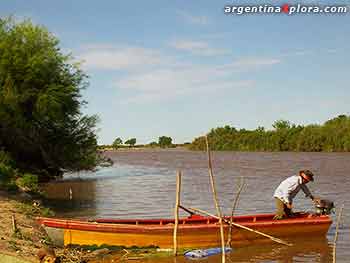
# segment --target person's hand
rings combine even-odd
[[[292,203],[287,203],[286,205],[288,209],[292,209]]]
[[[311,200],[315,203],[313,204],[319,204],[321,200],[320,198],[313,198],[313,200]]]

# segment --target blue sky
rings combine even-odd
[[[118,136],[124,140],[133,137],[137,138],[138,143],[149,143],[164,135],[172,137],[176,143],[187,142],[217,126],[229,125],[239,128],[255,129],[258,125],[270,129],[275,120],[285,119],[297,124],[321,123],[340,114],[350,114],[349,102],[350,58],[350,15],[297,15],[289,16],[284,14],[266,15],[225,15],[223,11],[225,5],[236,5],[248,3],[244,1],[132,1],[76,1],[13,0],[0,2],[0,16],[13,15],[19,19],[30,18],[34,23],[44,25],[60,39],[60,45],[64,52],[71,52],[77,61],[84,61],[82,67],[89,76],[90,87],[83,94],[89,105],[83,111],[88,114],[97,114],[100,118],[98,137],[100,144],[110,144]],[[324,4],[328,1],[308,1],[297,2]],[[350,5],[349,1],[332,1],[333,3]],[[295,1],[283,1],[292,5]],[[269,2],[249,1],[262,4]]]

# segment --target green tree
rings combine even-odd
[[[300,132],[297,144],[297,150],[300,151],[310,151],[308,152],[314,151],[318,152],[323,150],[324,146],[325,139],[322,132],[322,127],[318,125],[308,125]]]
[[[288,133],[291,126],[290,122],[285,120],[278,120],[272,125],[275,129],[274,137],[277,142],[277,144],[278,148],[275,150],[281,151],[285,151],[289,150],[288,147],[288,143],[287,141],[288,137]]]
[[[65,171],[73,171],[94,168],[99,160],[96,137],[95,133],[97,120],[97,116],[87,116],[82,114],[81,107],[86,104],[81,98],[81,91],[87,87],[86,75],[80,69],[78,64],[72,62],[73,58],[62,53],[59,46],[59,40],[44,27],[35,25],[28,21],[16,23],[10,18],[0,20],[0,146],[9,153],[20,169],[38,174],[40,180],[47,180],[51,177],[59,176]]]
[[[165,148],[173,146],[172,145],[172,138],[170,137],[165,136],[161,136],[160,138],[159,136],[158,143],[161,148]]]
[[[135,145],[136,143],[136,138],[132,138],[128,139],[126,142],[125,140],[125,144],[129,145],[131,147]]]
[[[277,130],[288,129],[289,129],[291,125],[289,121],[283,120],[277,120],[277,122],[276,120],[272,126]]]
[[[116,149],[123,143],[121,138],[119,137],[117,137],[114,141],[112,145],[112,146]]]

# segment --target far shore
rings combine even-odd
[[[105,148],[99,149],[100,151],[105,152],[118,152],[122,151],[126,152],[131,151],[180,151],[191,151],[186,147],[182,146],[179,146],[170,148],[152,147],[123,147],[115,149],[116,148]]]

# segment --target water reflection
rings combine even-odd
[[[276,262],[280,263],[301,262],[318,262],[323,263],[328,262],[332,262],[332,249],[328,242],[327,238],[315,239],[305,238],[303,239],[296,239],[292,241],[294,245],[291,247],[276,245],[270,245],[255,247],[249,247],[240,249],[236,249],[230,256],[230,260],[234,262]]]
[[[51,206],[56,211],[58,211],[57,216],[60,217],[80,217],[78,218],[94,217],[97,215],[96,210],[96,179],[92,180],[88,180],[74,179],[76,180],[59,181],[43,185],[43,189],[48,193],[48,198],[46,201],[46,205]]]
[[[303,262],[324,263],[332,262],[332,247],[327,242],[327,238],[322,238],[320,239],[308,239],[308,243],[306,245],[305,240],[293,240],[294,246],[290,247],[271,244],[263,246],[251,246],[244,248],[234,248],[232,252],[227,255],[227,262],[252,263],[264,262],[266,263],[270,262],[281,263]],[[139,259],[132,262],[153,263],[157,262],[162,263],[180,263],[199,262],[214,263],[221,262],[221,255],[217,255],[201,259],[188,259],[181,255],[176,258],[172,256],[159,258],[149,258]],[[103,262],[116,262],[121,256],[120,254],[106,257]]]

